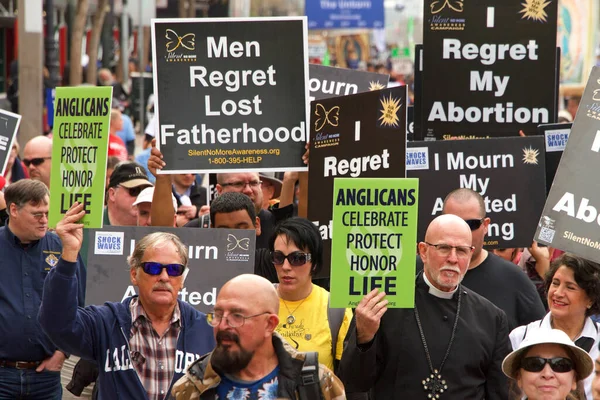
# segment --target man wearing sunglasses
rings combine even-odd
[[[83,358],[94,361],[99,367],[98,386],[99,399],[168,399],[172,385],[183,375],[191,363],[214,348],[215,340],[205,315],[177,298],[188,271],[187,248],[175,234],[156,232],[146,236],[137,242],[129,261],[131,283],[137,287],[139,295],[128,298],[121,302],[78,308],[76,303],[78,296],[74,289],[77,278],[73,275],[78,263],[76,257],[82,244],[83,234],[83,225],[77,222],[85,215],[82,204],[75,203],[57,225],[56,231],[63,243],[63,251],[57,265],[50,273],[46,282],[38,320],[55,344]]]
[[[340,363],[339,375],[349,393],[372,391],[373,399],[438,399],[442,400],[469,399],[504,400],[508,398],[507,381],[501,369],[502,360],[510,351],[506,314],[481,296],[463,286],[461,282],[467,270],[473,251],[470,227],[460,218],[454,215],[441,215],[434,219],[428,227],[424,241],[418,244],[419,253],[424,263],[424,271],[417,275],[415,287],[415,309],[387,309],[386,293],[374,290],[365,296],[358,304]]]
[[[137,226],[137,212],[133,205],[142,190],[153,185],[148,179],[143,167],[135,162],[126,161],[118,164],[115,168],[110,178],[106,196],[106,206],[104,214],[104,225],[123,226]],[[164,226],[173,226],[167,224]]]
[[[32,179],[38,180],[45,184],[49,189],[50,181],[51,166],[52,144],[52,140],[45,136],[37,136],[28,141],[25,146],[23,152],[23,162],[28,170],[29,176]]]
[[[546,313],[536,288],[526,274],[514,264],[503,259],[489,252],[483,248],[485,238],[491,219],[487,217],[484,200],[480,194],[470,189],[457,189],[446,196],[443,207],[443,213],[456,215],[464,220],[470,226],[474,250],[467,273],[463,281],[464,285],[489,300],[506,313],[511,330],[519,326],[542,319]]]
[[[62,396],[61,376],[60,372],[66,357],[43,331],[37,319],[44,282],[49,272],[56,264],[62,250],[61,242],[57,235],[48,231],[49,190],[40,180],[22,179],[8,186],[5,193],[9,218],[6,226],[0,228],[0,268],[2,272],[0,283],[0,397],[17,399],[45,399],[60,400]],[[85,268],[80,264],[72,272],[75,278],[72,289],[80,300],[73,299],[75,306],[82,306],[85,292]]]
[[[213,329],[217,344],[213,352],[204,356],[193,363],[186,373],[175,385],[172,392],[174,398],[178,400],[207,399],[271,399],[279,398],[305,400],[345,400],[344,388],[338,378],[324,365],[318,364],[318,377],[311,375],[307,377],[303,371],[305,355],[292,348],[275,330],[278,324],[279,299],[273,285],[265,279],[256,275],[244,274],[230,280],[219,291],[214,311],[207,315],[207,321]],[[306,378],[313,378],[316,384],[310,385]],[[309,385],[314,392],[308,390]]]

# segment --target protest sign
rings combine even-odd
[[[130,73],[131,83],[131,89],[130,94],[131,109],[133,112],[133,118],[140,119],[141,128],[145,128],[149,122],[150,116],[154,114],[152,106],[151,111],[147,109],[149,96],[153,94],[154,86],[152,73],[142,72],[144,73],[134,72]],[[140,89],[143,89],[143,98],[140,98]]]
[[[572,127],[572,123],[559,123],[557,124],[544,124],[538,126],[538,133],[543,136],[545,140],[546,160],[546,193],[549,193],[561,158],[564,150]]]
[[[4,175],[12,147],[16,137],[20,123],[21,115],[0,109],[0,175]]]
[[[184,173],[306,170],[302,157],[307,139],[308,101],[308,63],[306,51],[306,17],[280,17],[274,18],[224,19],[156,19],[152,21],[155,108],[159,123],[158,146],[167,164],[160,173]]]
[[[414,308],[416,244],[416,234],[418,217],[419,183],[418,179],[394,178],[339,178],[334,180],[333,209],[333,219],[332,258],[330,300],[331,307],[341,308],[356,307],[362,298],[372,290],[377,288],[385,292],[389,308]]]
[[[598,235],[600,200],[600,185],[597,176],[600,165],[600,105],[600,67],[594,67],[591,73],[580,103],[572,129],[572,133],[569,137],[535,234],[535,239],[542,243],[580,256],[600,263],[600,242]]]
[[[557,1],[520,0],[467,2],[463,0],[425,0],[424,5],[423,62],[422,85],[423,138],[437,139],[518,136],[520,131],[533,132],[538,124],[555,122],[557,112],[557,53],[556,49],[557,27]]]
[[[415,136],[414,127],[415,126],[414,119],[414,106],[408,106],[407,109],[407,141],[413,141],[415,140]]]
[[[490,248],[510,248],[531,246],[536,223],[542,210],[545,199],[545,170],[543,137],[498,138],[485,140],[458,140],[409,143],[406,156],[407,176],[421,179],[420,191],[418,240],[424,240],[426,230],[430,222],[442,212],[444,198],[452,191],[459,188],[468,188],[480,193],[484,200],[486,215],[491,221],[488,227],[484,245]]]
[[[49,227],[55,227],[74,202],[82,203],[86,214],[81,221],[86,228],[102,228],[105,187],[110,117],[112,97],[112,87],[57,87],[56,93],[55,120],[52,151],[52,173],[50,177]]]
[[[308,208],[308,218],[319,227],[324,244],[322,275],[328,276],[331,252],[333,179],[337,177],[405,177],[406,125],[406,86],[393,88],[353,95],[315,101],[311,103],[310,164],[308,190],[309,195]]]
[[[382,89],[386,88],[389,80],[389,75],[341,68],[310,64],[309,67],[309,81],[310,101],[333,97],[353,94]]]
[[[384,4],[383,0],[367,1],[327,0],[307,0],[305,3],[305,14],[308,18],[309,28],[314,29],[355,28],[384,28]]]
[[[160,227],[161,231],[176,234],[188,248],[189,270],[185,280],[185,285],[179,293],[179,298],[203,312],[210,312],[215,303],[218,290],[223,284],[237,275],[254,272],[255,242],[255,230],[247,230],[176,228],[168,228]],[[136,294],[136,287],[132,286],[127,258],[133,251],[136,243],[148,234],[156,232],[156,227],[122,227],[110,226],[103,229],[92,229],[84,231],[87,242],[87,260],[86,305],[100,305],[107,301],[118,302],[129,296]]]

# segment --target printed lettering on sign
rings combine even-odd
[[[95,241],[94,254],[101,255],[123,255],[124,232],[96,232]]]

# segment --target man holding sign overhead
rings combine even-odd
[[[502,359],[510,352],[506,314],[487,300],[461,285],[473,252],[471,231],[463,220],[453,215],[442,215],[433,220],[429,226],[424,241],[417,246],[424,263],[424,272],[416,277],[415,309],[388,309],[384,292],[371,291],[358,304],[346,347],[341,361],[339,374],[348,392],[364,392],[372,389],[375,399],[405,398],[410,399],[507,399],[507,382],[501,370]]]
[[[129,259],[130,282],[138,288],[139,296],[128,297],[121,302],[107,302],[102,306],[77,307],[78,295],[75,290],[78,280],[74,273],[80,262],[76,259],[83,240],[83,224],[79,223],[85,212],[82,204],[75,203],[58,224],[56,230],[63,244],[62,254],[46,280],[39,316],[40,323],[52,341],[60,347],[87,360],[94,360],[99,367],[98,390],[100,399],[168,399],[172,384],[181,377],[191,363],[214,347],[215,341],[205,315],[177,298],[188,272],[188,249],[175,234],[164,232],[154,232],[138,241]],[[108,236],[102,238],[109,241],[117,238]]]

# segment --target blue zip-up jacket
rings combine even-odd
[[[37,320],[37,316],[41,302],[44,281],[52,267],[56,265],[62,251],[62,244],[57,235],[51,232],[47,232],[44,237],[24,247],[8,226],[0,227],[0,269],[2,273],[0,284],[0,359],[18,361],[41,361],[49,357],[57,350],[57,346],[44,333]],[[82,306],[85,295],[85,285],[75,287],[76,292]],[[81,263],[76,273],[81,276],[81,281],[85,282],[86,272]]]
[[[77,280],[75,273],[78,263],[67,262],[61,258],[56,267],[51,270],[45,281],[42,302],[38,318],[42,327],[58,347],[83,358],[96,361],[99,368],[98,384],[99,388],[99,399],[118,400],[132,400],[147,399],[146,392],[130,359],[129,350],[130,331],[132,322],[129,306],[132,298],[127,298],[121,303],[108,302],[101,306],[77,307]],[[175,370],[171,385],[184,375],[187,368],[202,355],[211,351],[216,346],[212,328],[207,324],[205,315],[184,302],[179,301],[181,316],[181,328],[177,343]]]

